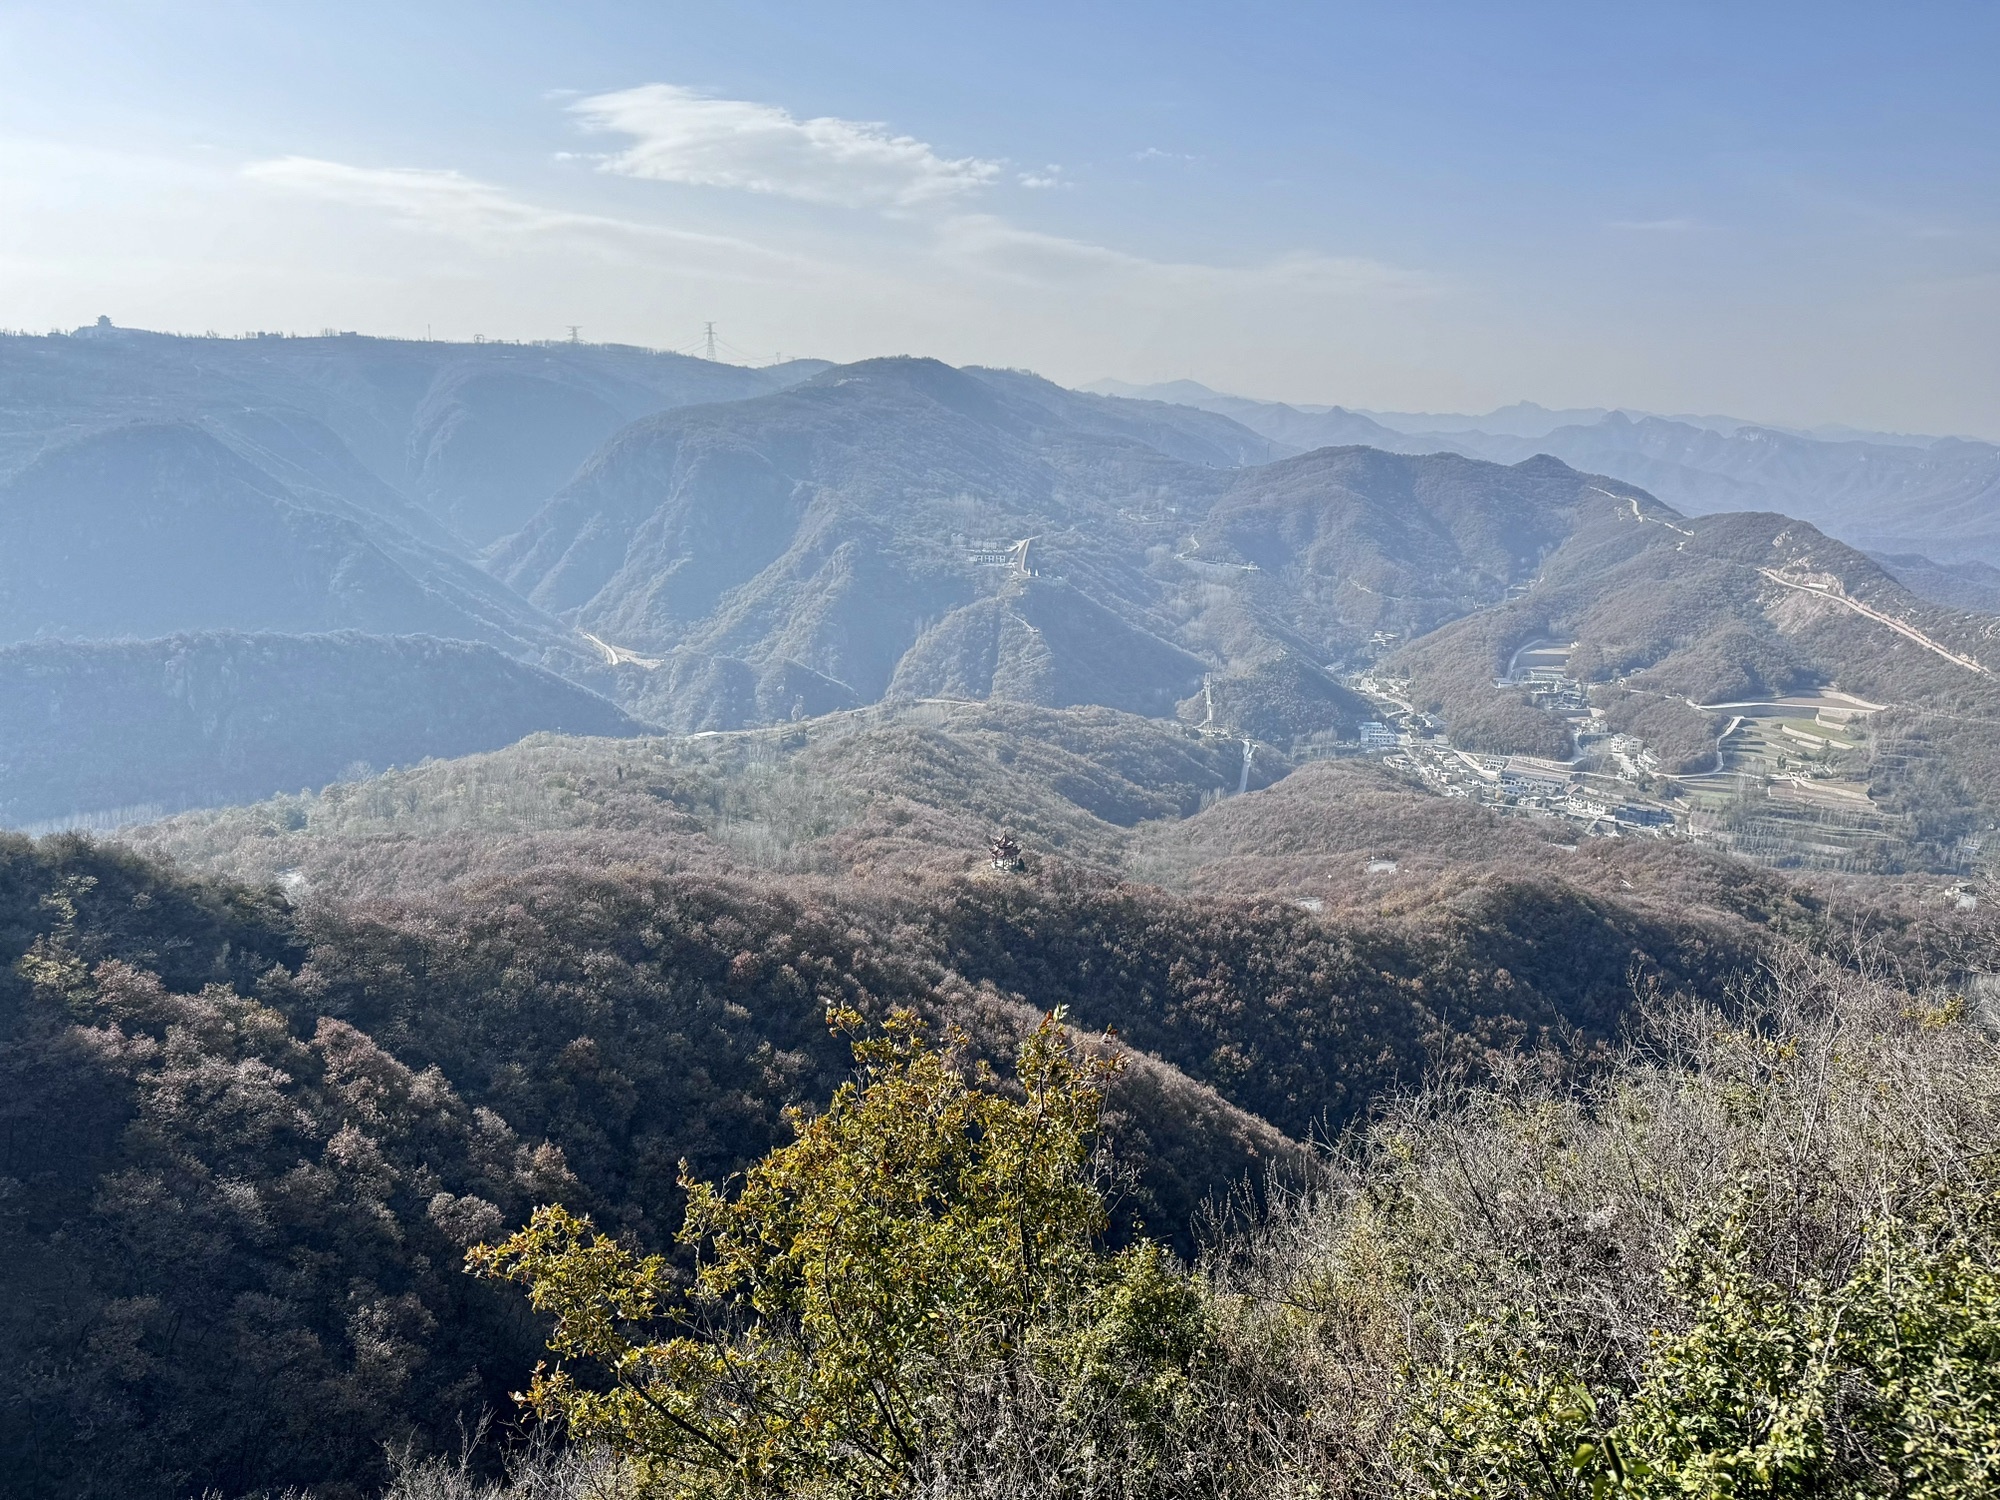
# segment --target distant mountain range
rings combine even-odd
[[[1152,387],[1102,381],[1090,389],[1119,396],[1175,402],[1228,417],[1278,442],[1300,449],[1355,443],[1401,452],[1449,451],[1509,464],[1543,452],[1589,472],[1603,473],[1637,484],[1688,514],[1767,509],[1807,521],[1863,550],[2000,563],[2000,445],[1950,437],[1928,438],[1830,428],[1801,432],[1724,417],[1661,416],[1596,409],[1553,411],[1525,402],[1480,416],[1371,412],[1258,401],[1218,393],[1189,380]]]
[[[638,655],[685,651],[744,660],[762,669],[795,662],[870,702],[890,691],[985,696],[998,684],[1026,702],[1106,701],[1079,678],[1122,656],[1137,675],[1118,673],[1126,703],[1167,713],[1200,682],[1201,662],[1160,638],[1172,626],[1152,614],[1155,597],[1130,513],[1173,493],[1193,512],[1227,484],[1245,448],[1269,448],[1217,418],[1191,424],[1182,409],[1104,402],[1025,377],[906,359],[839,367],[775,397],[667,413],[623,430],[532,522],[493,554],[493,570],[534,604]]]
[[[67,684],[42,704],[130,757],[128,786],[100,756],[74,791],[19,749],[0,778],[0,816],[20,821],[130,803],[214,800],[293,790],[354,760],[396,764],[488,746],[494,734],[598,724],[689,733],[812,719],[885,700],[1002,700],[1054,710],[1094,706],[1275,742],[1350,737],[1373,712],[1339,677],[1390,653],[1459,741],[1508,752],[1561,753],[1569,732],[1492,689],[1506,656],[1533,632],[1570,634],[1582,681],[1647,686],[1698,700],[1832,679],[1937,712],[1988,716],[1983,681],[1843,605],[1807,608],[1775,574],[1801,570],[1979,663],[2000,571],[1977,560],[1996,451],[1983,443],[1830,440],[1738,424],[1516,407],[1483,418],[1495,431],[1433,430],[1448,419],[1281,407],[1178,385],[1131,396],[1070,391],[1030,374],[900,358],[756,371],[614,347],[425,344],[355,338],[207,340],[94,328],[69,337],[0,337],[0,646],[17,643],[22,681]],[[306,756],[307,731],[212,774],[153,721],[162,661],[219,660],[241,722],[321,724],[338,756]],[[505,712],[444,711],[447,668],[489,685]],[[338,721],[373,673],[395,688],[367,698],[357,736]],[[476,643],[484,654],[410,653],[414,637]],[[1700,716],[1667,728],[1696,752],[1709,732]]]
[[[486,641],[524,655],[559,649],[569,632],[507,590],[469,560],[398,525],[390,514],[348,506],[320,491],[291,488],[194,421],[132,423],[75,436],[48,447],[0,485],[0,643],[49,636],[112,638],[154,636],[195,629],[323,632],[344,629]]]
[[[514,530],[610,435],[630,420],[675,406],[742,398],[782,388],[827,367],[814,360],[757,370],[629,347],[573,344],[457,344],[358,337],[190,338],[100,325],[66,337],[0,337],[0,479],[66,440],[133,421],[206,423],[261,459],[315,474],[334,496],[393,506],[402,520],[413,503],[475,548]]]
[[[1224,683],[1225,726],[1259,718],[1272,663],[1290,659],[1287,720],[1303,733],[1351,724],[1362,710],[1323,675],[1326,662],[1352,657],[1378,631],[1414,635],[1506,596],[1568,535],[1579,506],[1603,505],[1584,476],[1545,459],[1511,468],[1452,455],[1406,456],[1349,447],[1237,468],[1228,461],[1248,443],[1227,427],[1194,429],[1169,406],[1102,402],[1021,375],[895,358],[836,368],[772,397],[667,413],[623,430],[529,525],[493,553],[490,566],[529,600],[632,657],[693,680],[685,663],[737,662],[760,681],[776,670],[830,684],[819,696],[1003,698],[1055,707],[1088,702],[1161,716],[1190,713],[1205,674]],[[1316,722],[1297,718],[1308,698],[1318,703]],[[1300,672],[1321,685],[1299,698]]]

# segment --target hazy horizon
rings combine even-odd
[[[1579,6],[1250,8],[1231,12],[855,6],[830,17],[756,6],[684,15],[598,0],[553,13],[522,5],[184,6],[117,0],[62,9],[0,4],[0,177],[14,210],[0,227],[0,325],[39,329],[94,320],[180,331],[348,328],[397,337],[595,340],[690,349],[712,320],[732,358],[928,353],[951,363],[1031,368],[1067,385],[1187,379],[1252,397],[1380,410],[1476,412],[1515,403],[1737,413],[1764,423],[2000,436],[2000,226],[1993,221],[2000,114],[1983,74],[2000,29],[1990,8],[1939,4],[1890,16],[1845,9],[1688,5],[1623,16]]]
[[[1538,411],[1583,422],[1618,414],[1693,423],[1721,421],[1838,441],[1878,438],[1995,442],[1974,433],[1869,429],[1839,422],[1791,423],[1766,419],[1753,412],[1659,412],[1628,405],[1600,404],[1589,407],[1565,407],[1524,395],[1475,411],[1460,411],[1371,408],[1358,402],[1218,389],[1187,377],[1155,382],[1129,382],[1106,376],[1068,384],[1072,390],[1137,399],[1175,401],[1175,385],[1195,386],[1211,396],[1293,406],[1304,412],[1342,410],[1394,424],[1395,419],[1408,419],[1427,424],[1416,431],[1448,429],[1428,425],[1457,418],[1469,424],[1519,411]],[[430,334],[381,333],[362,328],[203,330],[141,327],[119,323],[102,314],[86,323],[43,330],[0,326],[0,337],[65,337],[107,326],[118,332],[182,339],[250,340],[262,337],[293,339],[341,337],[471,348],[581,346],[705,358],[705,335],[677,347],[571,337],[449,339]],[[833,364],[860,362],[829,360],[806,349],[761,360],[730,349],[718,330],[715,362],[749,370],[798,362]],[[939,358],[916,350],[860,358]],[[1043,373],[1024,366],[988,366],[969,360],[966,367],[1022,370],[1039,376]]]

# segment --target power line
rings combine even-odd
[[[781,363],[785,356],[746,350],[732,343],[716,331],[717,324],[711,321],[703,323],[703,332],[687,344],[660,351],[721,362],[728,359],[751,366],[761,366]]]

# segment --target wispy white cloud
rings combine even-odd
[[[1016,281],[1063,287],[1098,282],[1130,289],[1233,290],[1260,288],[1335,297],[1429,298],[1448,289],[1438,278],[1364,258],[1298,253],[1238,266],[1156,260],[1113,248],[1022,228],[987,214],[960,214],[941,222],[936,233],[940,254],[957,266]]]
[[[1032,189],[1048,189],[1069,187],[1073,185],[1064,176],[1061,164],[1049,163],[1039,172],[1031,171],[1019,173],[1016,180],[1021,186]]]
[[[1439,278],[1362,257],[1303,252],[1225,265],[1165,258],[1024,226],[965,204],[963,195],[994,176],[986,162],[967,175],[922,145],[882,136],[890,150],[856,163],[834,151],[823,160],[793,143],[774,153],[751,152],[732,169],[678,160],[675,180],[703,180],[824,203],[873,207],[879,214],[767,225],[742,239],[559,207],[457,171],[406,167],[374,168],[302,156],[255,162],[239,175],[260,190],[346,207],[359,218],[475,248],[483,260],[481,279],[463,277],[463,256],[444,256],[454,278],[524,287],[568,321],[625,316],[592,309],[649,302],[665,317],[685,317],[688,305],[754,326],[790,326],[784,342],[822,336],[827,350],[877,347],[886,326],[907,345],[1020,364],[1073,345],[1114,346],[1144,361],[1191,338],[1228,343],[1250,327],[1313,349],[1369,337],[1459,290]],[[628,175],[668,177],[666,167],[641,167],[634,152],[595,161]],[[1010,170],[1008,178],[1068,187],[1059,165]],[[548,269],[587,258],[607,267],[603,273],[550,280]],[[742,106],[757,120],[773,115],[791,128],[812,125],[760,106]],[[582,103],[608,119],[602,96]],[[728,205],[713,204],[721,225],[730,224]],[[656,89],[630,91],[658,103]],[[796,176],[777,187],[780,167]]]
[[[887,126],[827,116],[799,119],[780,107],[749,101],[717,98],[676,85],[652,84],[584,99],[569,107],[589,128],[630,138],[630,144],[601,163],[603,170],[649,180],[730,188],[840,206],[906,209],[958,198],[991,183],[1003,170],[998,162],[969,157],[949,159],[915,137],[892,134]]]
[[[247,164],[240,175],[262,187],[356,208],[410,228],[499,254],[556,239],[566,251],[738,280],[808,271],[846,281],[876,279],[883,267],[873,261],[886,251],[898,259],[905,274],[934,285],[956,283],[965,291],[1014,287],[1052,295],[1077,294],[1120,301],[1166,302],[1272,296],[1310,302],[1336,302],[1364,297],[1384,302],[1430,297],[1445,289],[1436,278],[1362,258],[1299,253],[1236,267],[1155,259],[1120,249],[1018,226],[992,214],[959,212],[908,222],[858,257],[806,258],[746,240],[549,207],[456,171],[418,168],[372,168],[297,156]]]
[[[323,159],[293,156],[245,164],[240,175],[256,184],[302,196],[380,212],[409,227],[492,248],[556,233],[623,254],[669,250],[741,266],[742,262],[795,263],[795,258],[740,239],[542,206],[454,170],[360,167]]]
[[[471,238],[546,231],[596,222],[588,216],[542,208],[523,201],[502,189],[454,171],[416,168],[366,168],[318,158],[292,156],[246,164],[241,174],[252,182],[309,197],[383,211],[413,226]]]

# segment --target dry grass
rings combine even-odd
[[[955,1452],[935,1455],[918,1491],[933,1500],[1000,1496],[1280,1500],[1430,1494],[1398,1458],[1397,1435],[1423,1417],[1421,1373],[1461,1353],[1464,1331],[1486,1319],[1530,1319],[1562,1343],[1561,1358],[1611,1397],[1632,1389],[1650,1349],[1689,1316],[1667,1289],[1665,1271],[1678,1246],[1728,1200],[1748,1205],[1759,1277],[1782,1289],[1839,1284],[1861,1259],[1868,1220],[1989,1192],[2000,1143],[2000,1051],[1948,985],[1794,949],[1774,960],[1760,985],[1727,1007],[1658,1000],[1614,1069],[1585,1075],[1554,1058],[1527,1059],[1486,1087],[1441,1082],[1391,1108],[1371,1129],[1322,1160],[1316,1178],[1230,1224],[1200,1270],[1210,1295],[1213,1340],[1171,1431],[1147,1443],[1074,1411],[1066,1393],[1016,1379],[990,1391]]]

